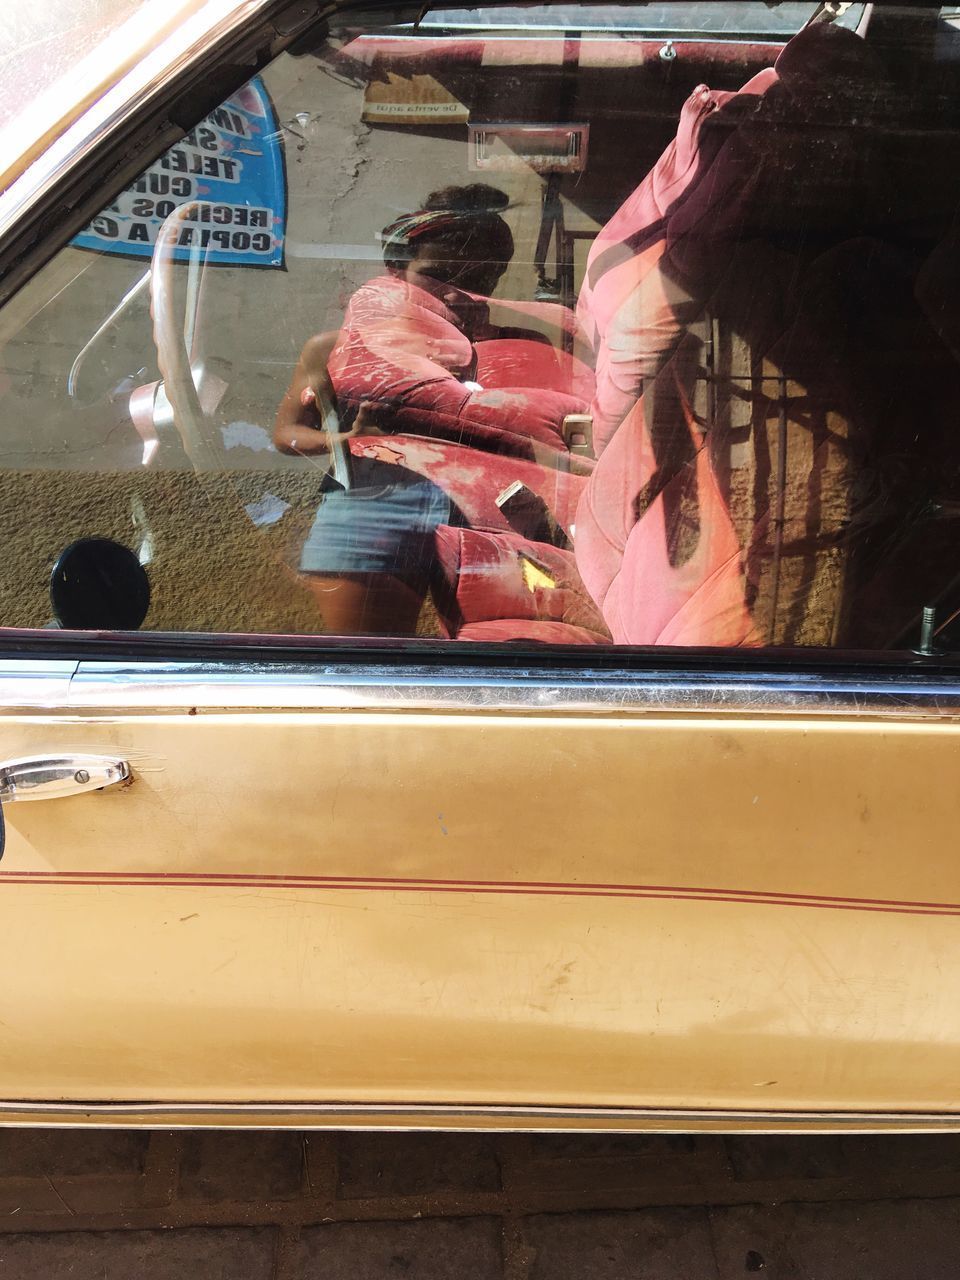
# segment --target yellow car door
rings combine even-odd
[[[311,668],[80,662],[74,672],[25,661],[5,676],[4,758],[59,759],[94,773],[96,758],[129,768],[127,779],[70,795],[5,800],[3,957],[14,981],[3,1000],[3,1097],[13,1103],[160,1106],[215,1114],[267,1107],[320,1117],[387,1108],[428,1121],[501,1113],[653,1124],[681,1113],[783,1115],[952,1111],[950,989],[959,894],[950,853],[955,801],[943,778],[958,737],[921,692],[911,716],[851,689],[809,695],[817,714],[797,714],[798,695],[772,683],[709,711],[694,681],[653,682],[467,671],[441,683],[345,664],[326,678]]]

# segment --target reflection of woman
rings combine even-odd
[[[499,211],[508,203],[505,194],[483,183],[433,192],[419,211],[396,220],[381,235],[386,272],[361,287],[351,299],[330,368],[339,404],[354,409],[365,401],[374,402],[389,416],[390,429],[437,436],[499,452],[535,456],[537,442],[562,449],[562,420],[568,414],[586,412],[586,401],[571,393],[575,363],[529,327],[531,316],[548,319],[559,329],[568,315],[563,308],[534,304],[494,303],[505,312],[506,326],[492,323],[490,297],[510,262],[514,247],[511,232]]]
[[[352,298],[335,346],[320,335],[308,341],[278,413],[274,439],[279,449],[295,453],[323,452],[326,438],[315,430],[317,392],[332,387],[341,418],[363,431],[379,422],[391,430],[441,436],[489,450],[530,457],[544,445],[561,451],[563,416],[584,411],[585,401],[560,389],[570,369],[548,341],[528,330],[491,324],[488,299],[513,256],[513,238],[499,211],[508,203],[505,194],[482,183],[433,192],[419,212],[397,219],[380,235],[387,272],[361,287]],[[434,561],[434,532],[439,524],[456,523],[456,514],[443,490],[420,476],[384,463],[355,457],[352,488],[326,494],[302,552],[300,567],[323,610],[325,631],[346,634],[413,634]],[[523,319],[523,304],[514,304],[510,318]],[[530,315],[562,309],[530,306]]]

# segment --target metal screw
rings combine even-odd
[[[76,783],[83,785],[90,781],[90,776],[88,771],[84,769],[80,769],[75,772],[74,778]]]

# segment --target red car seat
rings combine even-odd
[[[565,415],[586,412],[593,389],[592,371],[582,362],[529,327],[491,325],[488,301],[444,284],[434,293],[389,273],[367,282],[351,297],[339,340],[328,365],[341,413],[357,409],[362,402],[377,405],[392,430],[439,438],[532,460],[568,450],[561,431]],[[560,307],[542,306],[539,311],[560,326],[575,323]],[[533,320],[538,304],[508,310],[508,319]],[[468,314],[471,337],[467,337],[454,309]],[[511,304],[496,303],[501,313]]]
[[[590,255],[580,320],[596,334],[597,386],[593,409],[599,460],[581,500],[576,523],[576,563],[616,642],[640,645],[832,644],[840,639],[856,550],[873,518],[866,460],[880,444],[882,408],[855,355],[856,331],[840,283],[857,275],[856,264],[874,255],[873,270],[859,273],[861,306],[891,310],[876,242],[856,235],[884,200],[874,200],[896,176],[886,172],[881,134],[854,127],[866,103],[884,104],[884,78],[868,47],[851,32],[826,25],[808,28],[786,45],[773,71],[757,77],[734,98],[697,88],[685,108],[679,138],[616,217],[616,235],[602,234]],[[897,347],[888,339],[882,344],[891,359]]]

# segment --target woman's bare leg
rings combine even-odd
[[[416,634],[417,621],[426,595],[426,586],[385,574],[322,575],[310,573],[303,575],[303,579],[321,609],[323,634],[344,635],[412,636]]]

